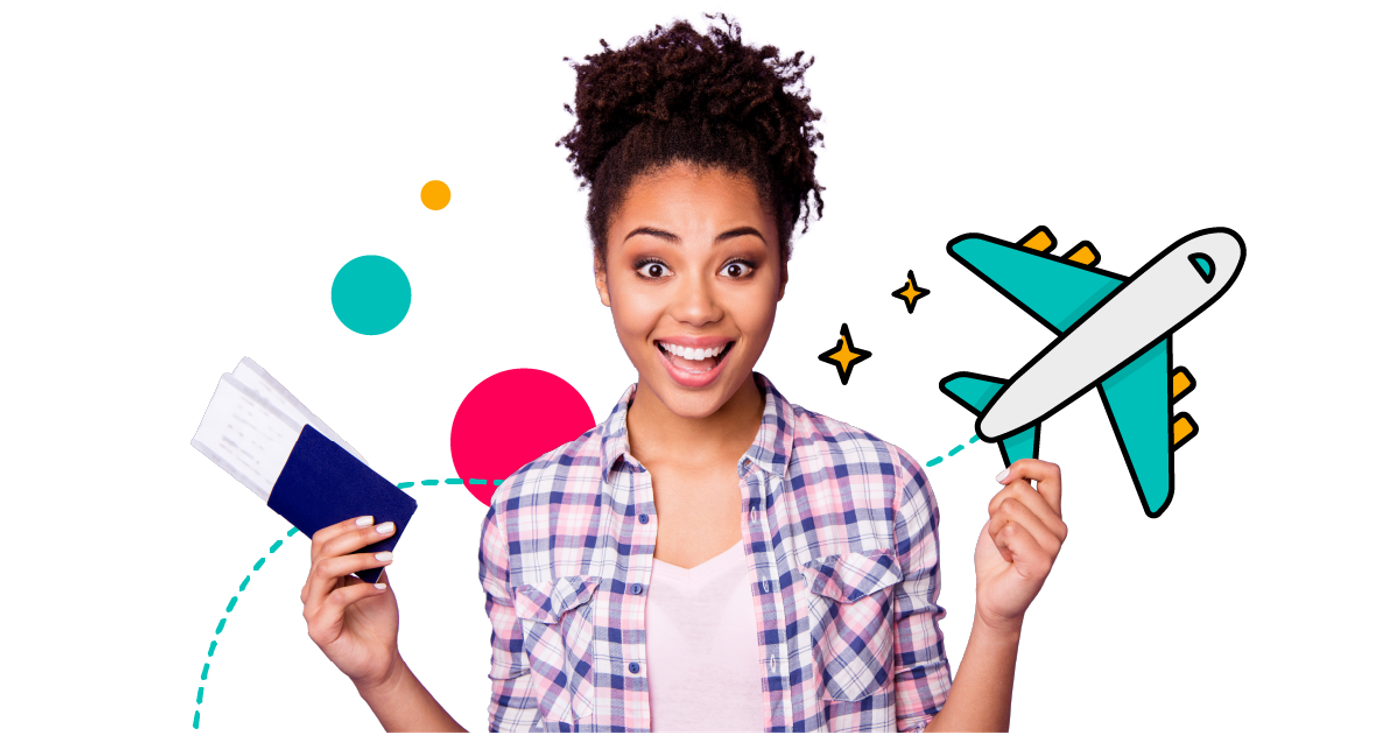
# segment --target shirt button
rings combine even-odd
[[[647,524],[649,521],[649,516],[646,514],[641,514],[639,517],[639,522],[642,524]]]
[[[628,666],[629,671],[634,674],[638,673],[640,669],[640,665],[635,662],[631,662]]]
[[[631,586],[632,593],[635,595],[639,595],[642,594],[643,587],[641,584],[637,583]]]

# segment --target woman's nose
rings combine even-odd
[[[682,280],[676,300],[673,304],[673,317],[678,321],[698,326],[721,320],[722,311],[711,283],[704,277],[687,277]]]

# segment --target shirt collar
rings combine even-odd
[[[602,467],[605,474],[609,473],[629,447],[626,425],[627,411],[635,394],[637,385],[635,383],[627,388],[604,423],[601,442],[602,458]]]
[[[755,382],[764,396],[765,406],[762,421],[754,442],[745,454],[745,458],[764,470],[780,478],[784,477],[792,451],[794,415],[792,406],[763,374],[754,372]],[[632,384],[627,388],[604,423],[601,444],[604,471],[609,473],[628,450],[629,446],[626,423],[627,411],[635,395],[637,384]]]
[[[794,412],[792,406],[765,376],[755,372],[755,381],[765,396],[765,407],[762,422],[754,442],[745,455],[762,469],[780,478],[784,477],[791,456],[794,439]]]

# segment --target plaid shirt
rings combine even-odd
[[[754,678],[764,692],[767,731],[921,731],[943,706],[952,682],[939,625],[938,509],[920,465],[900,449],[865,432],[787,402],[762,375],[754,375],[767,403],[756,439],[737,466],[748,576],[760,635],[755,641]],[[651,731],[644,617],[658,526],[649,472],[629,453],[625,416],[636,389],[631,386],[603,424],[519,469],[496,489],[483,523],[479,572],[493,629],[489,722],[491,731]]]

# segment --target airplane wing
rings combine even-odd
[[[1056,334],[1064,332],[1122,284],[1127,278],[1092,267],[1099,259],[1098,252],[1087,242],[1082,243],[1062,258],[1048,254],[1055,247],[1055,240],[1046,227],[1038,227],[1018,243],[1011,243],[978,234],[963,235],[951,241],[947,249],[953,257]]]
[[[1195,385],[1185,368],[1171,369],[1171,339],[1169,335],[1103,380],[1098,388],[1143,507],[1149,517],[1159,517],[1171,502],[1174,486],[1174,451],[1198,433],[1198,427],[1188,413],[1182,413],[1172,420],[1172,403],[1186,394]]]

